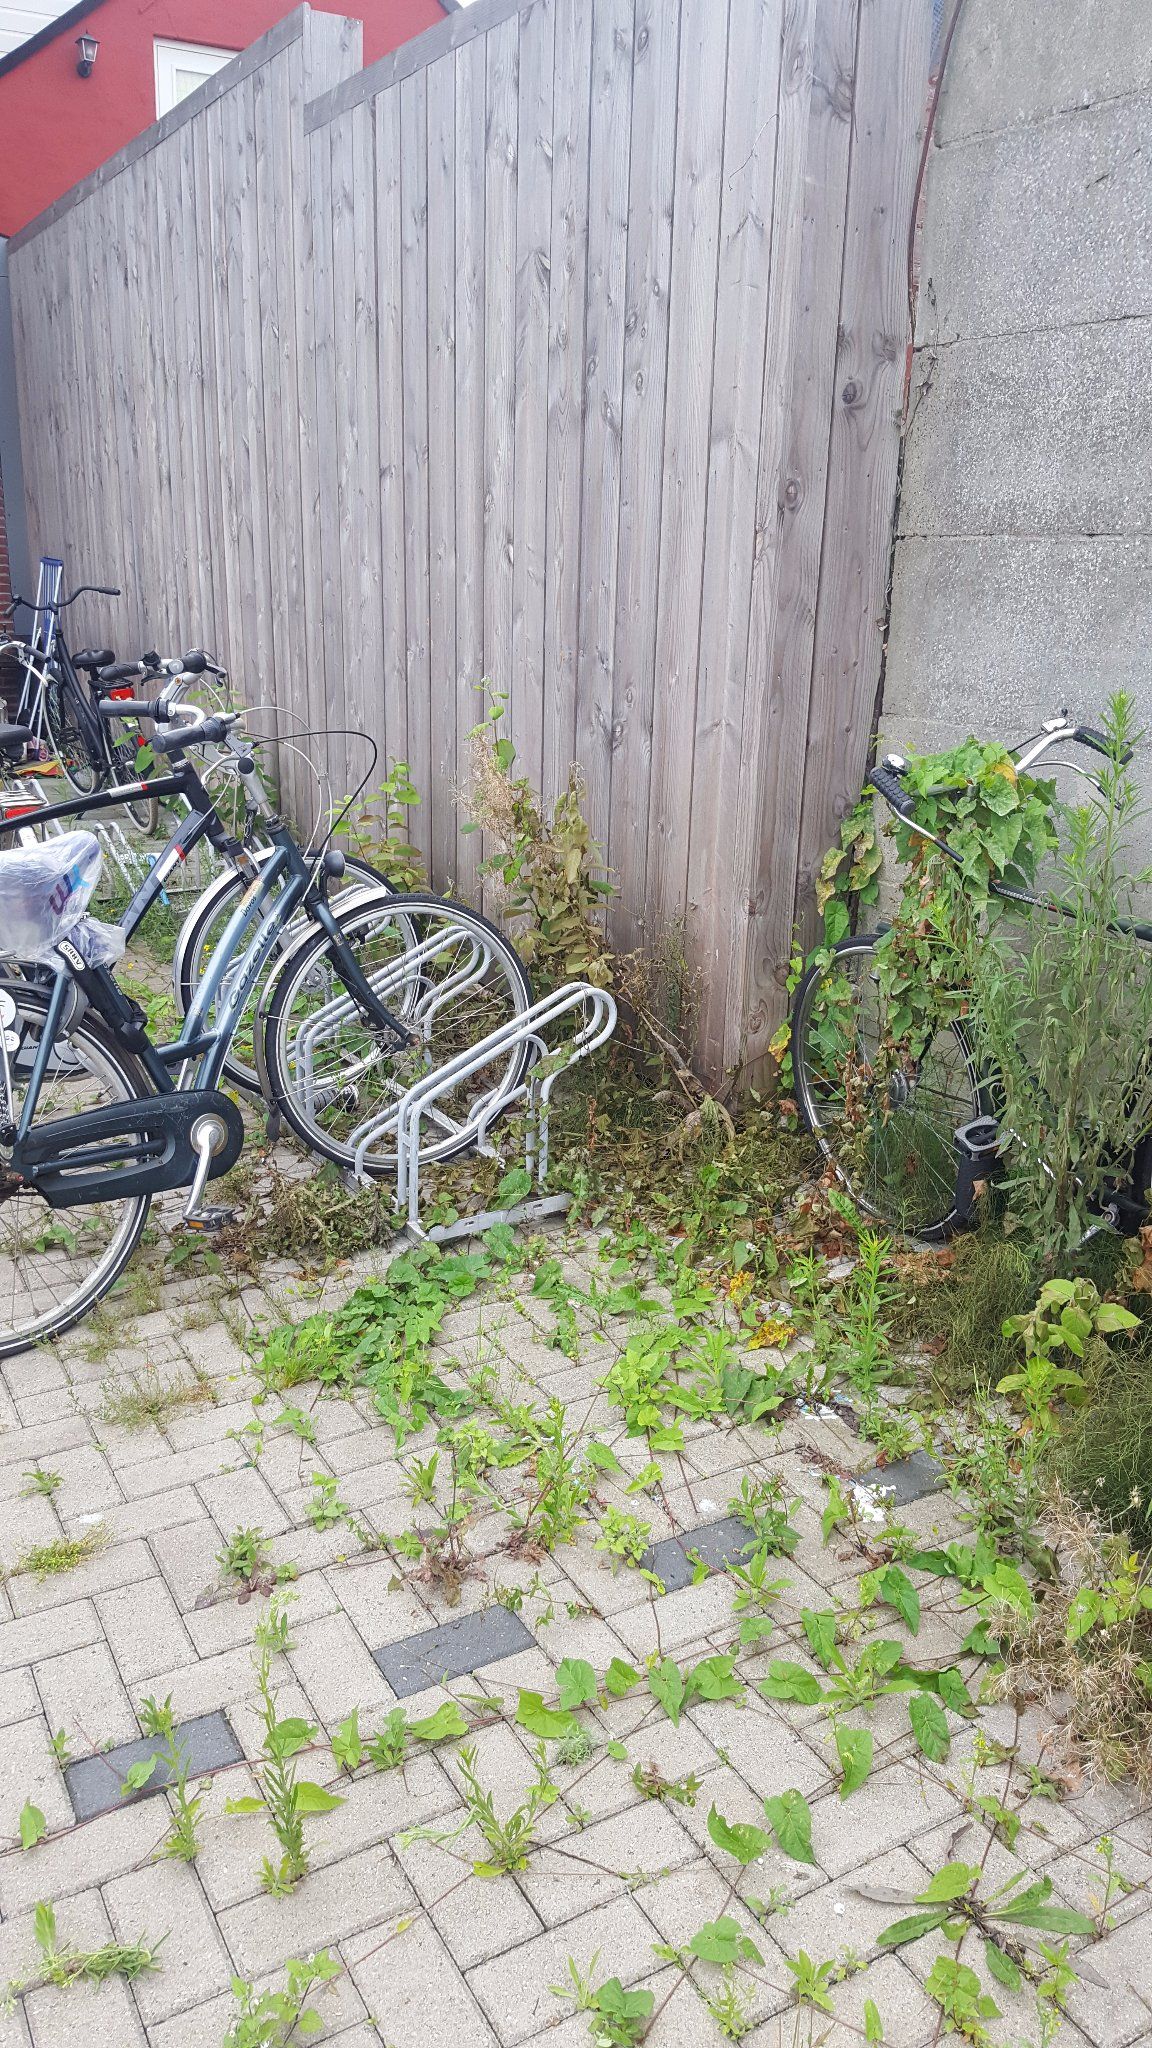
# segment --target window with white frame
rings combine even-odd
[[[154,43],[157,118],[168,112],[233,59],[238,52],[209,46],[156,39]]]

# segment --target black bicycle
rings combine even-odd
[[[15,723],[3,728],[3,751],[11,761],[16,751],[44,747],[55,759],[65,779],[79,796],[138,782],[138,758],[150,745],[138,720],[118,713],[113,724],[99,710],[109,691],[99,672],[116,661],[112,648],[69,649],[60,616],[83,595],[120,596],[118,588],[83,585],[64,599],[39,605],[16,595],[12,602],[12,619],[20,610],[43,622],[41,646],[29,640],[10,643],[23,665],[24,677]],[[131,822],[144,834],[154,834],[158,827],[158,800],[149,791],[118,798]],[[132,697],[130,689],[119,692],[125,703]]]
[[[790,1028],[794,1086],[801,1117],[860,1209],[898,1234],[937,1244],[971,1221],[979,1186],[997,1176],[1007,1134],[1000,1129],[996,1080],[984,1070],[963,1017],[942,1024],[918,1058],[894,1057],[888,1000],[877,956],[888,927],[842,939],[825,962],[810,967],[796,990]],[[1102,1215],[1114,1227],[1129,1231],[1145,1220],[1152,1173],[1152,1142],[1149,1137],[1119,1172]],[[1040,734],[1013,751],[1017,772],[1025,772],[1054,747],[1072,743],[1113,760],[1113,750],[1103,735],[1062,715],[1048,720]],[[951,861],[960,861],[954,849],[916,819],[913,802],[902,780],[905,762],[891,754],[871,771],[867,780],[888,806]],[[1063,914],[1061,905],[1001,882],[992,891],[1024,910],[1043,908]],[[1116,932],[1152,944],[1152,926],[1118,920]]]

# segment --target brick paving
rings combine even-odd
[[[830,1724],[819,1708],[769,1702],[749,1687],[742,1701],[699,1701],[675,1724],[639,1692],[582,1715],[597,1745],[582,1762],[551,1762],[560,1798],[544,1812],[526,1869],[492,1880],[472,1874],[477,1841],[404,1840],[410,1829],[463,1822],[457,1742],[420,1750],[400,1770],[359,1772],[339,1785],[345,1804],[306,1822],[312,1869],[290,1897],[269,1897],[259,1874],[273,1841],[262,1815],[228,1816],[224,1803],[254,1789],[246,1763],[208,1781],[200,1856],[190,1866],[156,1858],[170,1819],[165,1791],[77,1824],[52,1739],[61,1730],[71,1757],[95,1757],[138,1736],[141,1698],[169,1696],[178,1721],[222,1712],[248,1760],[260,1754],[252,1634],[268,1600],[224,1585],[216,1556],[238,1525],[262,1529],[275,1564],[294,1563],[289,1651],[273,1661],[282,1714],[299,1714],[329,1736],[354,1707],[367,1737],[399,1703],[374,1653],[518,1596],[528,1643],[465,1677],[403,1696],[410,1717],[479,1694],[506,1711],[473,1734],[479,1773],[502,1813],[522,1799],[538,1771],[534,1739],[513,1721],[521,1686],[555,1699],[558,1663],[673,1655],[684,1667],[734,1643],[732,1582],[720,1570],[663,1594],[594,1548],[595,1526],[536,1563],[509,1556],[502,1513],[478,1514],[469,1538],[479,1562],[453,1607],[411,1567],[361,1546],[349,1523],[317,1530],[306,1517],[314,1475],[329,1475],[366,1528],[394,1537],[414,1523],[398,1469],[435,1446],[430,1429],[397,1449],[364,1393],[345,1399],[305,1385],[286,1397],[312,1414],[315,1444],[273,1426],[274,1401],[259,1408],[264,1440],[245,1432],[258,1391],[242,1328],[309,1314],[321,1291],[283,1268],[235,1302],[214,1299],[221,1283],[172,1282],[163,1304],[102,1351],[84,1329],[5,1368],[0,1396],[0,1544],[8,1575],[0,1589],[0,1835],[14,1846],[25,1800],[41,1808],[49,1835],[32,1849],[0,1852],[0,1983],[32,1983],[0,2020],[0,2047],[218,2048],[235,2014],[231,1978],[278,1984],[285,1959],[329,1947],[342,1973],[317,1999],[327,2040],[348,2048],[503,2048],[588,2041],[588,2020],[552,1995],[573,1961],[655,1992],[654,2048],[704,2048],[725,2038],[692,1983],[654,1951],[733,1913],[765,1957],[747,1978],[750,2048],[860,2043],[867,1997],[879,2008],[890,2048],[925,2048],[941,2034],[940,2011],[922,1989],[941,1940],[879,1951],[876,1936],[902,1909],[871,1894],[913,1895],[949,1856],[982,1863],[999,1882],[1021,1867],[1051,1877],[1056,1900],[1100,1913],[1105,1830],[1131,1888],[1115,1901],[1103,1941],[1071,1944],[1088,1966],[1048,2044],[1152,2045],[1152,1820],[1130,1788],[1088,1787],[1059,1804],[1030,1798],[1012,1856],[965,1808],[970,1792],[1002,1795],[1006,1771],[968,1767],[974,1731],[951,1713],[952,1752],[939,1764],[919,1753],[901,1697],[878,1702],[872,1777],[842,1802]],[[806,1661],[799,1609],[852,1603],[861,1560],[820,1537],[818,1475],[798,1455],[805,1441],[859,1465],[861,1448],[834,1424],[797,1418],[775,1433],[688,1422],[686,1452],[665,1459],[662,1493],[631,1495],[610,1479],[603,1495],[648,1520],[654,1544],[720,1520],[746,1472],[781,1479],[803,1530],[770,1641],[739,1664],[751,1681],[778,1655]],[[468,1304],[448,1321],[435,1360],[447,1377],[484,1359],[513,1399],[561,1397],[634,1471],[648,1459],[595,1386],[625,1331],[584,1329],[577,1361],[552,1348],[543,1305],[515,1294]],[[54,1900],[61,1940],[86,1945],[167,1934],[157,1968],[131,1984],[56,1989],[38,1978],[32,1909]],[[764,1825],[763,1799],[793,1786],[812,1804],[814,1865],[792,1862],[774,1847],[743,1872],[710,1841],[708,1811]],[[153,1361],[207,1375],[215,1402],[177,1411],[165,1427],[120,1428],[101,1419],[106,1387]],[[913,1655],[946,1662],[972,1625],[950,1582],[917,1574],[924,1612]],[[29,1546],[96,1530],[103,1547],[71,1572],[41,1581],[12,1569]],[[828,2014],[798,2011],[785,1959],[800,1953],[845,1964]],[[1029,1760],[1044,1755],[1044,1717],[984,1706],[976,1725]],[[1041,2043],[1034,2002],[990,1984],[1005,2017],[989,2024],[992,2041]],[[633,1766],[698,1780],[693,1804],[642,1798]],[[900,1510],[926,1538],[961,1529],[946,1495]],[[385,1253],[361,1257],[322,1289],[326,1307],[387,1265]],[[62,1478],[51,1498],[24,1492],[35,1463]],[[322,1746],[304,1774],[334,1785],[337,1768]],[[905,1635],[887,1607],[863,1624]],[[693,1973],[705,1993],[722,1982],[714,1964]],[[778,1902],[759,1919],[748,1900]]]

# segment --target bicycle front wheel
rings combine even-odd
[[[68,1329],[108,1293],[127,1264],[142,1234],[149,1207],[147,1195],[55,1209],[40,1195],[22,1185],[10,1169],[10,1148],[0,1143],[0,1357],[12,1356]],[[120,1049],[92,1012],[57,1039],[37,1105],[33,1127],[88,1111],[129,1102],[151,1092],[144,1072]],[[19,1119],[47,1015],[49,992],[22,981],[0,982],[0,1020],[4,1020],[6,1059],[0,1066],[0,1118],[12,1125]]]
[[[216,877],[193,906],[180,931],[173,959],[173,985],[180,1016],[186,1016],[200,983],[247,884],[237,870],[230,870]],[[260,1093],[260,1082],[251,1041],[260,995],[259,987],[251,996],[236,1029],[223,1070],[224,1081],[252,1093]],[[392,885],[365,861],[349,855],[341,888],[330,899],[336,911],[344,894],[370,886],[387,894]],[[301,910],[286,926],[279,940],[278,958],[289,952],[311,928],[307,914]],[[258,864],[270,859],[271,849],[256,851]],[[227,995],[229,983],[225,981],[220,994]]]
[[[893,1054],[887,1011],[874,956],[879,933],[843,940],[827,965],[810,968],[796,992],[790,1033],[795,1093],[803,1119],[860,1209],[895,1232],[931,1243],[944,1241],[956,1227],[956,1130],[987,1110],[970,1040],[958,1022],[938,1029],[919,1062]]]
[[[144,837],[155,837],[159,829],[159,801],[157,797],[144,794],[138,797],[125,800],[123,808],[129,821]],[[137,763],[138,746],[133,741],[125,740],[114,744],[110,750],[112,762],[111,775],[114,784],[134,783],[140,778]]]
[[[379,1001],[412,1032],[415,1044],[399,1053],[388,1051],[344,985],[331,941],[322,931],[289,953],[269,990],[261,1046],[267,1096],[308,1146],[345,1167],[360,1157],[365,1172],[388,1174],[396,1165],[396,1113],[400,1099],[413,1082],[528,1010],[533,998],[524,964],[503,934],[479,914],[437,897],[396,896],[350,906],[340,920],[342,933]],[[523,1042],[497,1056],[478,1073],[463,1077],[434,1107],[423,1127],[422,1160],[446,1160],[465,1150],[527,1072],[532,1049]]]

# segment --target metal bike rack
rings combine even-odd
[[[571,1201],[569,1193],[543,1194],[549,1161],[549,1108],[556,1081],[613,1035],[617,1018],[616,1004],[610,993],[581,981],[561,987],[450,1060],[419,1078],[388,1111],[371,1119],[356,1131],[354,1177],[360,1184],[369,1181],[363,1162],[376,1137],[394,1130],[397,1154],[396,1209],[406,1213],[406,1227],[414,1237],[439,1241],[479,1234],[496,1223],[511,1223],[565,1212]],[[489,1137],[492,1124],[520,1099],[528,1102],[529,1118],[525,1141],[525,1165],[538,1192],[518,1204],[425,1229],[420,1221],[420,1132],[424,1118],[435,1115],[435,1104],[457,1085],[527,1044],[535,1058],[524,1081],[511,1088],[495,1087],[481,1117],[477,1137],[478,1150],[491,1157],[496,1150]],[[545,1034],[551,1026],[577,1012],[583,1012],[579,1029],[566,1044],[551,1046]]]

